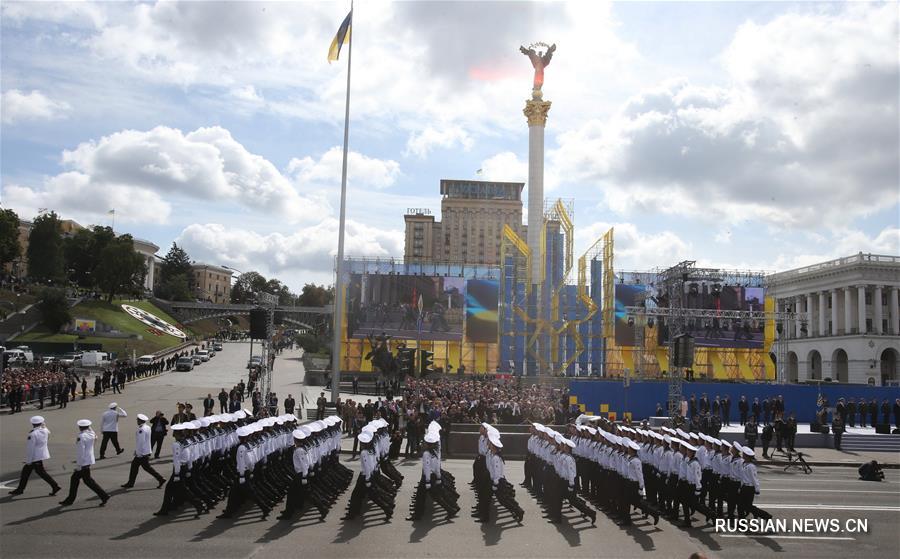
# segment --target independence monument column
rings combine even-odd
[[[543,220],[544,131],[551,102],[542,100],[542,87],[544,79],[544,69],[549,63],[556,48],[555,44],[550,47],[544,43],[536,43],[527,47],[520,47],[520,52],[528,56],[535,70],[533,83],[532,98],[526,101],[524,112],[529,126],[528,192],[528,219],[527,242],[532,255],[532,265],[531,276],[533,284],[540,285],[544,263],[540,251]]]
[[[550,62],[556,46],[539,42],[526,47],[520,47],[520,52],[528,56],[534,68],[534,79],[531,99],[527,100],[524,111],[529,127],[528,191],[528,219],[527,242],[532,260],[530,273],[532,286],[532,298],[528,304],[528,315],[534,318],[545,318],[542,279],[546,259],[541,251],[544,219],[543,212],[544,143],[545,126],[551,102],[542,100],[542,87],[544,79],[544,69]],[[543,335],[538,341],[538,350],[540,354],[549,357],[548,339]],[[533,360],[528,359],[528,374],[537,373],[538,366]]]

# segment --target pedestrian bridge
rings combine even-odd
[[[187,325],[200,320],[225,318],[237,315],[249,316],[250,311],[260,306],[251,304],[221,304],[205,302],[190,302],[168,301],[153,297],[152,302],[160,308],[179,320],[181,324]],[[276,315],[284,322],[297,326],[322,332],[328,330],[332,322],[333,306],[329,305],[320,307],[284,306],[275,306]]]

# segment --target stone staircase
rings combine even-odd
[[[900,435],[874,434],[846,434],[842,437],[841,446],[843,450],[852,451],[870,451],[893,452],[900,452]]]

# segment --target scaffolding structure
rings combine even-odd
[[[674,366],[673,345],[675,338],[687,332],[687,322],[697,320],[720,320],[753,321],[764,324],[766,329],[765,339],[773,331],[775,323],[796,319],[796,314],[791,312],[776,312],[768,307],[758,310],[731,310],[690,308],[687,295],[700,284],[739,285],[746,287],[763,287],[766,274],[761,272],[698,268],[695,261],[684,261],[665,270],[635,274],[634,283],[646,283],[655,288],[655,292],[645,291],[637,306],[629,306],[625,310],[636,328],[636,350],[635,371],[642,379],[647,370],[648,341],[645,330],[652,319],[658,322],[664,320],[669,329],[668,358],[669,368],[668,413],[672,417],[680,413],[683,393],[684,368]],[[784,379],[785,336],[779,334],[772,346],[776,359],[776,379],[782,383]],[[732,379],[740,379],[740,370],[736,350],[721,351],[724,366]],[[760,359],[758,351],[749,353]],[[765,368],[763,363],[755,363],[759,367]]]
[[[551,203],[545,202],[540,249],[540,254],[533,254],[525,241],[511,228],[505,225],[501,239],[501,302],[500,307],[501,343],[509,356],[517,356],[524,360],[529,370],[556,375],[576,368],[587,369],[586,350],[598,358],[603,354],[598,348],[603,341],[600,329],[600,288],[603,284],[592,277],[597,268],[598,257],[603,256],[611,274],[611,254],[612,232],[597,241],[576,261],[574,257],[574,205],[572,200],[559,199]],[[541,278],[531,278],[532,262],[536,258],[541,261]],[[592,359],[595,368],[598,359]]]

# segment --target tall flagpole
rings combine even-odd
[[[338,246],[334,295],[333,319],[332,370],[331,383],[332,381],[331,401],[336,403],[340,393],[341,359],[342,312],[344,304],[343,272],[346,199],[349,127],[350,88],[351,78],[352,56],[352,42],[355,31],[353,21],[353,1],[351,0],[351,16],[348,45],[348,64],[345,109],[341,187]]]

